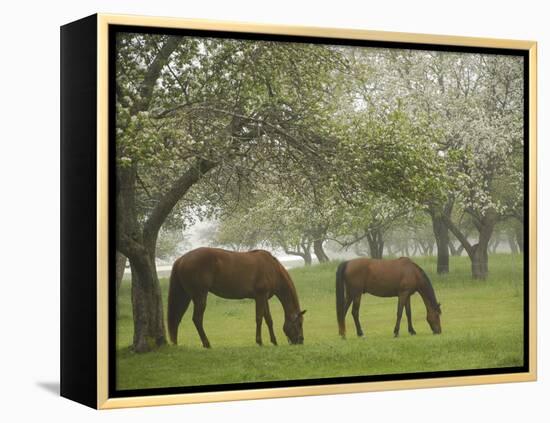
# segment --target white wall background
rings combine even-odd
[[[172,1],[164,0],[72,1],[3,1],[0,46],[0,150],[1,218],[0,243],[2,262],[0,290],[0,416],[3,421],[19,421],[42,418],[46,420],[117,421],[121,419],[193,422],[236,421],[249,422],[339,421],[354,419],[359,421],[456,422],[498,421],[549,421],[548,400],[550,370],[548,366],[549,317],[548,262],[549,225],[543,218],[550,209],[542,188],[550,182],[543,162],[548,163],[549,101],[547,76],[550,72],[550,27],[544,1],[405,1],[354,1],[309,2],[294,0],[262,1],[230,0]],[[531,383],[375,393],[107,411],[98,413],[59,397],[54,393],[59,380],[59,108],[59,25],[96,12],[126,13],[288,24],[538,40],[539,44],[539,262],[539,382]]]

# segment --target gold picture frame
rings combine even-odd
[[[62,298],[64,291],[66,300],[62,302],[62,395],[98,409],[270,398],[421,388],[532,381],[537,379],[537,286],[536,282],[537,220],[537,42],[497,39],[345,29],[267,25],[206,20],[98,14],[65,26],[62,30],[62,102],[68,97],[79,77],[63,66],[72,66],[79,48],[87,49],[94,45],[85,43],[94,40],[96,49],[89,56],[95,55],[95,118],[86,127],[96,126],[92,149],[96,157],[94,175],[90,174],[88,181],[95,180],[95,188],[91,194],[96,206],[89,217],[90,227],[95,228],[94,251],[88,256],[96,258],[89,265],[95,297],[89,307],[97,307],[85,317],[78,317],[68,303],[78,296],[69,286],[72,281],[69,260],[61,262],[67,269],[62,274]],[[315,37],[346,40],[360,40],[441,46],[521,50],[527,54],[529,70],[528,81],[528,122],[529,136],[528,178],[528,263],[528,314],[528,369],[514,373],[488,374],[319,385],[168,394],[109,397],[109,242],[111,227],[109,220],[109,121],[111,114],[109,107],[109,26],[136,26],[153,29],[178,29],[234,32],[272,36]],[[75,152],[66,147],[85,127],[62,132],[62,165],[67,162],[66,173],[62,173],[62,192],[68,208],[73,199],[70,188],[63,190],[64,177],[74,176],[78,171],[70,168]],[[73,345],[85,338],[89,345],[92,334],[96,352],[85,359],[95,375],[95,384],[85,377],[78,383],[75,373],[86,361],[75,361],[74,356],[78,352]],[[76,119],[69,109],[83,99],[67,99],[67,111],[62,107],[62,128],[74,128],[76,124],[70,119]],[[82,334],[67,321],[85,319],[89,323],[95,321],[95,333]],[[62,235],[62,251],[69,255],[76,241],[68,242]],[[66,233],[76,228],[71,220],[63,221]],[[63,37],[76,40],[74,45],[63,44]],[[89,108],[78,113],[91,113]],[[69,82],[63,88],[64,78]],[[87,29],[81,30],[83,24]]]

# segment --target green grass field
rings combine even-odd
[[[426,310],[418,293],[411,298],[413,320],[417,335],[411,337],[407,332],[406,318],[403,314],[400,338],[393,338],[397,298],[377,298],[367,294],[363,296],[360,317],[366,337],[357,339],[351,313],[346,316],[348,339],[343,341],[338,335],[335,307],[335,262],[290,271],[298,292],[302,308],[308,310],[304,318],[304,345],[288,345],[282,330],[283,319],[282,308],[275,297],[269,300],[279,346],[271,346],[267,329],[263,324],[264,347],[255,345],[255,309],[253,300],[225,300],[209,294],[204,326],[213,347],[209,350],[203,349],[191,319],[192,307],[187,312],[180,326],[178,346],[168,345],[153,353],[135,354],[128,348],[132,341],[133,329],[129,282],[125,281],[120,293],[117,331],[117,389],[193,386],[215,384],[368,375],[446,370],[508,367],[523,365],[523,256],[502,254],[490,256],[490,277],[485,281],[472,281],[467,257],[451,258],[451,273],[442,277],[435,273],[435,257],[415,258],[416,262],[425,269],[431,279],[439,301],[442,305],[442,335],[434,336],[425,320]],[[164,279],[160,282],[166,298],[168,281]]]

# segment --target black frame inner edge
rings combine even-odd
[[[530,237],[529,216],[530,212],[529,195],[529,62],[529,50],[426,44],[403,42],[341,39],[326,37],[317,37],[206,30],[183,29],[118,25],[109,25],[108,34],[108,85],[109,89],[108,158],[108,222],[115,222],[116,217],[115,178],[116,167],[114,158],[116,153],[115,144],[116,116],[115,87],[114,83],[116,59],[116,33],[138,33],[269,41],[292,42],[368,47],[490,54],[522,56],[524,61],[524,226],[524,256],[523,260],[524,286],[524,334],[523,338],[524,354],[524,366],[498,368],[453,370],[443,371],[327,378],[209,385],[121,390],[116,390],[116,285],[109,282],[108,327],[108,398],[115,398],[160,395],[211,392],[323,385],[329,386],[339,384],[406,380],[522,373],[529,371],[529,245]],[[116,239],[114,225],[108,223],[108,265],[109,281],[115,280],[115,255]]]

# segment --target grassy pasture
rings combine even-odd
[[[414,259],[429,275],[442,308],[442,336],[433,336],[426,320],[425,306],[417,293],[411,298],[413,321],[417,336],[408,335],[405,313],[402,320],[400,338],[393,339],[397,298],[377,298],[367,294],[363,296],[360,315],[366,337],[357,339],[351,313],[346,316],[348,339],[343,341],[338,335],[335,308],[335,262],[304,268],[291,269],[290,273],[296,285],[302,308],[308,310],[304,317],[305,345],[289,346],[282,331],[283,317],[282,308],[275,296],[269,301],[279,346],[271,346],[267,329],[263,324],[263,348],[255,345],[255,310],[253,300],[225,300],[209,294],[204,326],[213,348],[209,350],[203,349],[191,319],[192,307],[187,311],[180,326],[178,346],[168,345],[153,353],[137,354],[130,351],[133,329],[129,281],[124,282],[120,293],[117,329],[117,389],[132,389],[283,380],[448,370],[509,367],[523,365],[523,257],[519,255],[498,254],[490,257],[490,275],[487,281],[472,281],[467,257],[451,258],[451,273],[443,276],[436,275],[434,256]],[[167,279],[161,279],[163,295],[167,295]]]

